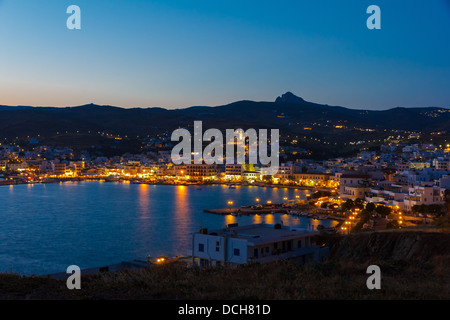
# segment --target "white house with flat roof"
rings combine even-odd
[[[300,262],[315,261],[320,261],[328,252],[328,248],[315,245],[312,244],[311,237],[319,234],[319,232],[306,229],[284,226],[278,224],[274,225],[268,224],[257,224],[242,226],[233,224],[224,229],[208,231],[204,228],[192,235],[192,256],[194,261],[197,258],[199,266],[210,266],[244,264],[253,262],[260,263],[266,263],[289,259],[294,259]]]

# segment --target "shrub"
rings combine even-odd
[[[386,229],[398,229],[400,226],[397,220],[393,220],[389,222],[388,222],[386,226]]]
[[[445,228],[450,228],[450,217],[446,216],[443,216],[436,219],[435,222],[438,227]]]

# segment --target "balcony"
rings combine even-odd
[[[269,255],[262,257],[261,256],[257,258],[253,257],[249,258],[249,262],[258,262],[262,264],[281,260],[297,258],[303,256],[318,253],[321,248],[322,247],[318,246],[313,245],[313,246],[306,248],[298,249],[281,253],[277,254]]]

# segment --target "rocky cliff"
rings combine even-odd
[[[407,232],[383,232],[363,233],[346,236],[335,237],[329,241],[330,250],[329,259],[333,261],[337,261],[341,260],[359,262],[381,261],[392,260],[404,260],[426,262],[437,257],[450,257],[450,233],[426,232],[419,232],[415,231]]]

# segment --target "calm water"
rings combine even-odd
[[[233,217],[203,213],[203,209],[226,208],[229,200],[234,201],[234,206],[254,204],[256,198],[260,198],[262,204],[271,199],[274,203],[281,202],[285,196],[293,199],[304,191],[280,188],[240,187],[232,190],[225,186],[211,186],[198,188],[194,186],[139,185],[135,184],[89,182],[72,183],[0,186],[0,271],[9,271],[25,274],[43,274],[66,271],[67,266],[74,264],[84,268],[94,267],[137,259],[145,260],[148,254],[154,257],[158,255],[174,256],[179,255],[187,255],[190,248],[190,233],[197,231],[202,227],[210,229],[222,228],[229,223],[247,224],[264,222],[273,224],[282,221],[284,225],[308,227],[308,223],[329,225],[334,223],[328,220],[321,221],[278,214],[272,215]]]

